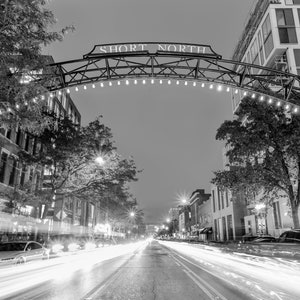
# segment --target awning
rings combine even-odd
[[[199,234],[211,234],[212,232],[212,227],[206,227],[200,231]]]

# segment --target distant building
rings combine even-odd
[[[242,194],[233,195],[227,190],[223,191],[218,187],[212,184],[211,194],[212,192],[211,203],[212,211],[213,231],[214,239],[219,241],[238,240],[245,234],[245,230],[244,217],[246,213],[246,204],[245,199]]]
[[[191,228],[191,232],[198,232],[195,234],[199,235],[199,230],[201,229],[200,224],[200,213],[201,215],[200,207],[202,204],[210,198],[210,194],[206,194],[204,189],[198,189],[194,191],[193,191],[190,197],[189,202],[191,214],[191,220],[190,224]]]

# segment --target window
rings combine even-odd
[[[215,203],[215,190],[212,190],[212,194],[213,206],[213,212],[217,211],[216,210]]]
[[[25,146],[24,147],[25,151],[29,152],[27,151],[29,151],[30,137],[29,133],[26,133],[25,138]]]
[[[258,36],[258,43],[259,49],[260,59],[261,65],[264,65],[264,54],[263,49],[262,36],[261,31],[259,31]]]
[[[224,192],[221,192],[221,197],[222,209],[224,209]]]
[[[12,132],[10,128],[9,127],[6,131],[6,135],[5,135],[7,139],[10,139],[11,138],[11,134]]]
[[[233,239],[233,228],[232,215],[228,215],[227,218],[228,234],[228,239],[231,240]]]
[[[25,182],[25,179],[27,168],[25,164],[23,164],[21,172],[20,185],[23,186]]]
[[[257,39],[256,37],[252,45],[251,44],[250,52],[251,50],[252,63],[256,65],[259,65],[259,53],[257,41]]]
[[[0,170],[0,182],[4,183],[6,170],[8,155],[7,153],[3,152],[1,153]]]
[[[218,210],[222,209],[221,208],[220,199],[221,198],[220,195],[220,191],[219,187],[217,188],[218,192]]]
[[[32,250],[42,249],[42,246],[36,243],[32,242],[28,244],[27,248],[30,248]]]
[[[226,223],[226,218],[224,217],[222,217],[222,221],[223,233],[223,237],[225,241],[228,240],[227,234]]]
[[[294,55],[296,65],[297,73],[299,76],[300,74],[300,49],[294,49]]]
[[[22,144],[22,132],[19,126],[18,126],[16,130],[15,143],[19,146],[23,145]]]
[[[16,179],[17,164],[17,160],[14,158],[13,157],[13,161],[11,170],[9,178],[9,183],[7,183],[11,186],[14,186]]]
[[[271,24],[270,20],[270,16],[268,15],[262,26],[263,40],[265,52],[265,56],[267,59],[274,47],[274,43],[273,40]]]
[[[280,41],[280,42],[285,44],[288,43],[297,43],[297,39],[295,26],[292,9],[276,9],[277,22]]]
[[[230,206],[229,205],[229,201],[228,197],[229,199],[228,195],[228,191],[227,188],[225,193],[226,201],[226,207]]]
[[[278,200],[277,202],[273,203],[273,212],[274,216],[275,228],[278,229],[282,227],[281,221],[280,208]]]

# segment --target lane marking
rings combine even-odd
[[[193,280],[196,285],[212,300],[215,300],[215,297],[210,293],[208,289],[207,289],[202,285],[201,284],[198,280],[193,277],[187,270],[183,269],[183,270],[189,278]]]
[[[191,274],[196,278],[204,285],[214,293],[221,299],[223,300],[227,300],[228,299],[221,294],[213,287],[199,276],[194,272],[187,266],[181,262],[182,266]],[[176,261],[180,261],[175,257],[173,255],[173,259]],[[177,256],[181,257],[183,260],[184,258],[179,255]],[[189,261],[185,259],[188,263]],[[200,267],[196,265],[198,268]],[[195,265],[194,263],[193,265]]]

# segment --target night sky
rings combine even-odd
[[[86,91],[72,92],[71,96],[81,113],[83,126],[94,119],[98,115],[102,114],[104,123],[112,129],[118,152],[126,158],[133,156],[138,168],[143,170],[139,177],[139,181],[131,185],[131,189],[145,213],[145,222],[161,222],[167,215],[169,208],[177,206],[179,194],[189,194],[196,189],[203,188],[209,193],[211,179],[214,171],[222,168],[222,143],[215,141],[216,130],[224,120],[232,119],[232,108],[229,94],[206,88],[178,85],[151,85],[126,85],[103,88],[90,89]],[[51,0],[48,6],[54,13],[58,21],[57,28],[74,24],[76,31],[68,34],[63,42],[53,44],[45,50],[45,54],[52,55],[56,62],[80,58],[91,50],[95,44],[154,41],[208,44],[219,54],[226,58],[230,58],[242,32],[249,11],[256,1],[251,0],[100,0]]]

